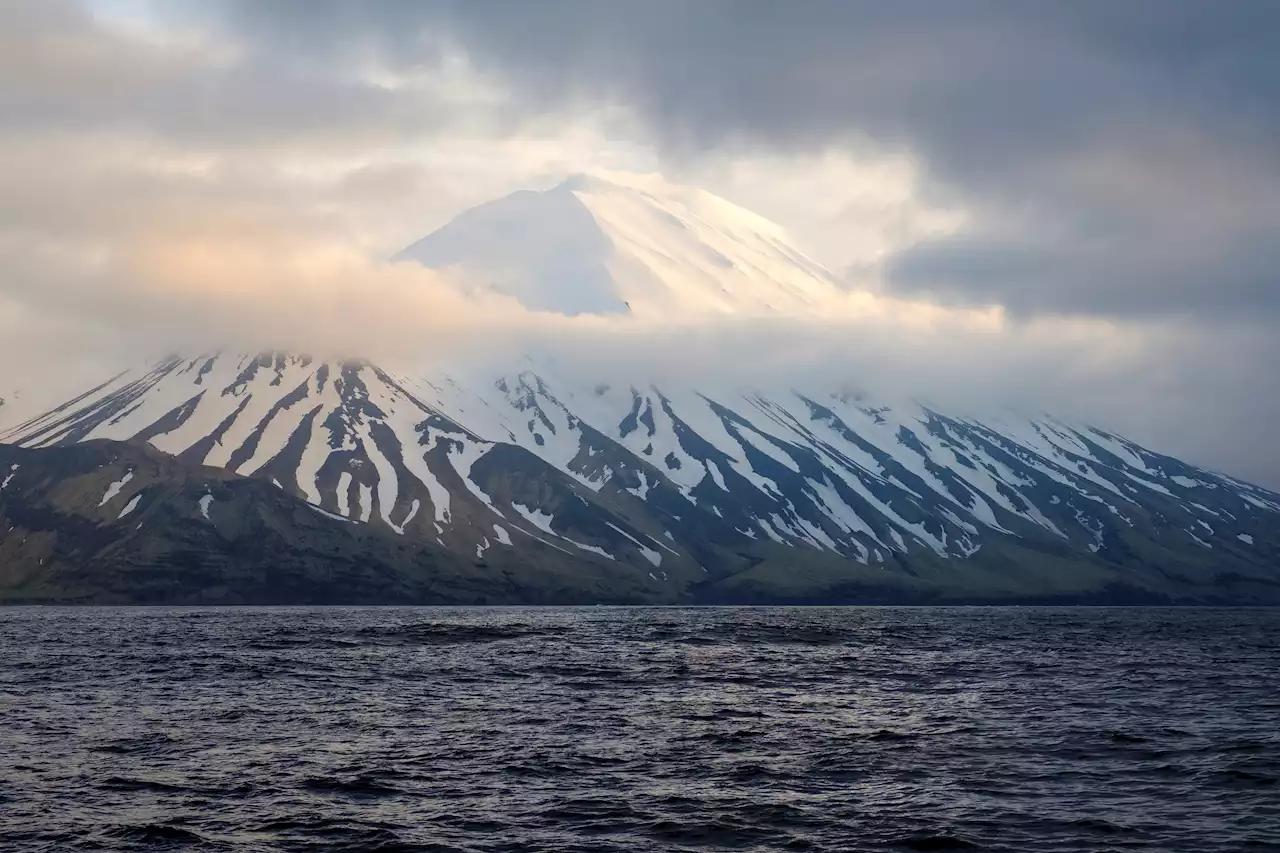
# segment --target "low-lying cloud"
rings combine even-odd
[[[1280,420],[1275,279],[1266,259],[1279,217],[1266,152],[1247,145],[1262,116],[1231,138],[1205,131],[1171,100],[1159,117],[1190,129],[1145,159],[1135,154],[1161,123],[1121,132],[1112,119],[1135,98],[1164,88],[1114,93],[1096,116],[1074,95],[1043,111],[1048,130],[1091,117],[1057,141],[982,120],[981,80],[1005,80],[990,97],[1010,97],[1010,48],[971,22],[959,40],[905,12],[864,16],[855,30],[894,34],[888,45],[835,57],[847,4],[807,4],[790,15],[749,5],[722,19],[688,4],[659,5],[674,18],[659,29],[650,9],[554,4],[498,22],[495,4],[205,4],[155,3],[157,15],[120,19],[112,3],[0,0],[8,25],[0,34],[0,393],[10,401],[0,420],[166,351],[285,349],[380,360],[406,372],[424,364],[510,372],[532,351],[585,381],[853,389],[888,398],[921,397],[960,411],[998,405],[1052,411],[1097,422],[1199,463],[1280,486],[1273,425]],[[539,313],[455,275],[386,259],[464,208],[522,187],[547,187],[571,171],[657,167],[777,218],[831,266],[850,266],[850,292],[833,299],[825,320],[710,316],[648,320]],[[1017,12],[992,32],[1047,34],[1098,95],[1113,59],[1086,60],[1100,34]],[[581,12],[580,28],[534,38],[558,21],[557,13]],[[821,25],[828,33],[803,55],[802,35]],[[960,97],[974,115],[953,106],[929,118],[945,97]],[[514,45],[508,29],[523,21],[532,41]],[[717,19],[727,46],[713,48],[710,28]],[[1013,95],[1045,93],[1033,79]]]
[[[734,387],[860,390],[888,400],[916,397],[962,413],[997,406],[1053,411],[1122,428],[1154,442],[1171,435],[1177,450],[1205,462],[1256,476],[1253,456],[1214,456],[1220,441],[1197,446],[1197,439],[1226,403],[1187,407],[1210,387],[1229,399],[1250,389],[1233,388],[1228,376],[1234,351],[1222,352],[1183,328],[1153,325],[1141,328],[1097,320],[1012,320],[1000,309],[956,309],[865,292],[840,293],[827,308],[827,319],[709,316],[646,320],[617,316],[567,316],[534,311],[456,275],[388,260],[370,246],[351,205],[335,212],[332,193],[346,194],[352,175],[299,183],[277,176],[158,169],[150,156],[84,167],[91,158],[83,151],[79,168],[13,182],[27,198],[51,199],[79,188],[84,196],[43,205],[4,205],[14,196],[0,192],[0,209],[10,209],[0,236],[0,321],[7,330],[0,342],[10,388],[22,388],[29,409],[132,365],[177,352],[284,349],[335,358],[370,358],[402,371],[442,365],[487,378],[518,369],[529,352],[585,383],[690,384],[710,390]]]

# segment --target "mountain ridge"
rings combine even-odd
[[[528,370],[484,383],[444,375],[397,376],[367,362],[330,363],[279,354],[170,360],[142,375],[126,375],[73,405],[1,437],[34,449],[102,440],[150,445],[188,464],[210,466],[263,481],[345,523],[366,526],[472,562],[501,553],[593,565],[639,580],[661,598],[821,599],[823,589],[915,589],[926,598],[1082,595],[1113,586],[1186,597],[1235,575],[1250,589],[1275,581],[1280,495],[1161,456],[1109,433],[1052,422],[986,424],[922,408],[905,410],[839,394],[820,401],[796,392],[789,400],[750,393],[716,399],[691,389],[585,388]],[[1017,554],[1026,563],[1057,566],[1056,575],[1020,579]],[[0,507],[16,493],[0,489]]]

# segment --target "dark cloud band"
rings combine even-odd
[[[456,2],[305,0],[228,0],[218,8],[222,22],[268,51],[368,57],[405,67],[425,61],[444,39],[462,46],[481,70],[502,75],[528,110],[586,101],[620,103],[637,111],[669,154],[701,152],[741,140],[782,150],[813,149],[865,137],[919,156],[940,191],[956,192],[973,208],[980,239],[923,246],[894,265],[889,285],[904,293],[945,293],[962,302],[1007,302],[1030,313],[1197,315],[1209,304],[1227,314],[1276,311],[1280,282],[1265,272],[1275,267],[1274,242],[1255,235],[1280,233],[1280,84],[1280,5],[1267,0],[1083,2],[898,2],[722,0],[601,3],[594,0],[460,0]],[[1177,158],[1150,156],[1172,140],[1182,147]],[[1212,203],[1183,217],[1169,217],[1171,204],[1192,207]],[[1228,170],[1235,178],[1216,186],[1212,178]],[[1105,247],[1090,234],[1105,229]]]

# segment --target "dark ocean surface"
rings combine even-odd
[[[66,609],[0,608],[0,850],[453,851],[941,851],[1280,851],[1280,610],[1027,608],[419,609]]]

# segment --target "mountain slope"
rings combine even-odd
[[[577,387],[563,377],[527,371],[489,381],[445,375],[395,376],[367,363],[329,364],[286,355],[212,356],[164,362],[145,374],[122,376],[65,408],[1,437],[29,447],[54,447],[92,439],[144,442],[181,460],[256,478],[357,526],[473,561],[538,554],[552,562],[588,562],[679,597],[806,599],[835,590],[958,600],[1080,596],[1123,586],[1181,600],[1267,597],[1278,579],[1280,496],[1160,455],[1111,434],[1052,421],[959,419],[921,406],[890,407],[843,395],[724,393],[717,399],[685,388]]]
[[[367,536],[369,551],[434,555],[491,591],[491,567],[515,578],[533,570],[541,580],[502,600],[891,601],[1280,601],[1280,495],[1164,456],[1101,430],[1044,417],[997,414],[964,417],[919,404],[878,400],[797,380],[771,388],[706,387],[687,382],[587,381],[547,359],[529,358],[504,374],[466,362],[393,369],[363,361],[327,362],[296,354],[210,354],[175,357],[114,377],[1,434],[0,441],[43,453],[95,441],[169,455],[179,471],[216,469]],[[831,275],[790,246],[781,228],[713,196],[651,177],[577,178],[542,193],[518,193],[476,209],[405,251],[402,260],[455,268],[536,308],[565,312],[819,314],[836,292]],[[0,490],[0,507],[16,513],[40,492]],[[311,532],[294,532],[290,547],[309,553]],[[400,571],[400,558],[376,556],[374,562]]]
[[[668,601],[670,592],[638,573],[621,574],[590,563],[529,551],[479,561],[424,542],[409,542],[385,529],[336,518],[264,481],[192,464],[144,446],[97,441],[36,451],[0,445],[0,598],[0,602],[126,604],[504,604],[534,602],[581,603],[598,601],[637,603]]]

